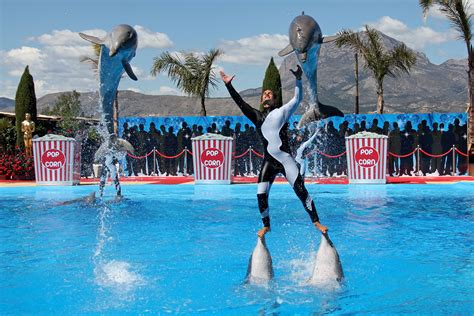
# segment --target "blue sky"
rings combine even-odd
[[[325,35],[331,35],[343,29],[359,30],[366,23],[403,42],[412,48],[425,53],[432,62],[438,64],[448,59],[465,59],[466,51],[463,42],[456,39],[457,35],[438,11],[434,9],[425,20],[416,0],[256,0],[252,1],[184,0],[165,1],[155,0],[94,0],[0,0],[0,96],[13,98],[24,67],[28,64],[34,77],[37,96],[74,89],[80,92],[97,90],[97,82],[87,64],[79,63],[81,56],[92,54],[89,44],[78,36],[77,32],[84,32],[101,37],[115,25],[124,23],[134,26],[138,30],[139,46],[136,56],[131,63],[139,79],[136,83],[127,78],[122,79],[119,89],[129,89],[148,94],[180,94],[164,73],[152,78],[150,71],[154,57],[165,51],[176,52],[183,51],[206,52],[212,48],[221,48],[226,53],[216,62],[216,68],[236,75],[235,85],[240,90],[260,86],[270,57],[277,57],[277,52],[287,44],[288,27],[293,18],[303,11],[316,19]],[[211,96],[226,96],[226,90],[221,85]],[[276,58],[276,62],[280,63],[282,59]]]

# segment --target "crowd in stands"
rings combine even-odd
[[[461,154],[449,152],[453,147],[462,153],[467,153],[467,126],[456,119],[449,125],[434,123],[430,127],[424,119],[415,129],[410,121],[406,122],[401,130],[396,121],[391,124],[387,121],[381,124],[374,118],[369,127],[365,120],[350,126],[346,120],[336,128],[332,120],[320,125],[313,130],[304,129],[300,130],[296,128],[296,121],[289,130],[290,145],[294,156],[301,144],[311,137],[313,133],[317,133],[315,140],[303,153],[308,165],[309,172],[318,177],[347,175],[347,166],[346,155],[341,155],[345,150],[345,137],[364,131],[371,132],[388,136],[389,161],[387,171],[388,175],[424,175],[433,174],[440,175],[467,174],[467,158]],[[232,128],[228,119],[223,126],[218,126],[214,123],[205,129],[200,125],[195,124],[190,127],[185,121],[179,130],[162,125],[157,128],[153,122],[146,128],[144,124],[130,126],[124,122],[121,137],[129,141],[136,148],[135,156],[144,157],[155,149],[160,154],[139,159],[128,156],[126,169],[129,176],[143,174],[147,175],[158,174],[164,175],[193,174],[192,155],[179,153],[192,149],[191,138],[207,133],[214,133],[235,138],[235,156],[239,156],[251,147],[254,151],[234,160],[234,176],[257,175],[260,167],[261,159],[257,153],[263,153],[262,145],[253,125],[236,123]]]

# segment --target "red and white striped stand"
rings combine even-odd
[[[36,183],[39,185],[74,185],[79,184],[80,180],[81,156],[81,144],[74,139],[58,135],[49,134],[42,137],[33,139],[33,148],[35,172]]]
[[[215,134],[209,133],[193,138],[192,139],[193,158],[194,170],[195,184],[231,184],[231,179],[233,142],[233,138]]]
[[[388,136],[376,134],[374,133],[362,132],[357,134],[346,137],[346,146],[349,184],[386,184],[387,151],[387,146]]]

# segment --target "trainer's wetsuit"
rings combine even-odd
[[[315,206],[304,185],[304,180],[300,173],[297,165],[290,153],[289,139],[287,134],[288,128],[288,121],[299,105],[303,96],[301,80],[296,80],[295,95],[288,103],[279,108],[267,109],[262,112],[255,109],[245,102],[231,84],[225,84],[231,96],[246,117],[254,123],[257,131],[264,145],[264,159],[258,179],[258,190],[257,194],[258,204],[264,226],[270,228],[270,223],[268,199],[270,188],[277,174],[282,173],[286,178],[303,204],[310,217],[312,222],[319,222],[319,220]]]

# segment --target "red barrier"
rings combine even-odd
[[[468,157],[468,154],[466,153],[461,152],[459,149],[455,148],[455,151],[459,154],[463,156]]]
[[[179,157],[186,152],[193,156],[192,150],[185,149],[176,155],[172,156],[168,156],[159,152],[159,151],[155,149],[143,156],[135,156],[129,153],[127,153],[128,156],[135,159],[143,159],[151,155],[154,151],[160,156],[166,159],[173,159]],[[338,158],[346,154],[346,151],[336,155],[330,155],[317,150],[316,150],[307,154],[305,157],[306,158],[316,153],[324,156],[328,158],[334,158],[332,159]],[[264,155],[250,148],[246,150],[246,151],[239,155],[234,155],[232,159],[238,159],[243,157],[251,152],[257,156],[263,159]],[[419,150],[424,154],[430,157],[435,158],[439,158],[451,153],[453,149],[448,150],[448,151],[442,154],[431,154],[427,152],[420,148]],[[416,153],[417,149],[414,149],[413,151],[407,154],[401,155],[395,154],[389,151],[388,154],[394,157],[399,158],[406,158]],[[455,148],[454,150],[459,154],[466,157],[469,155],[460,151],[459,149]]]
[[[389,152],[387,153],[390,155],[397,158],[406,158],[414,154],[415,153],[417,149],[414,149],[412,152],[407,154],[401,155],[396,154]]]
[[[428,153],[422,149],[420,148],[419,150],[424,154],[430,157],[435,158],[440,158],[448,154],[453,150],[452,148],[445,153],[441,154],[432,154]]]
[[[261,154],[252,149],[251,148],[251,152],[255,154],[257,156],[261,158],[262,158],[265,156]]]
[[[249,153],[250,148],[246,150],[246,151],[239,155],[235,155],[234,153],[233,159],[238,159],[243,157]]]

